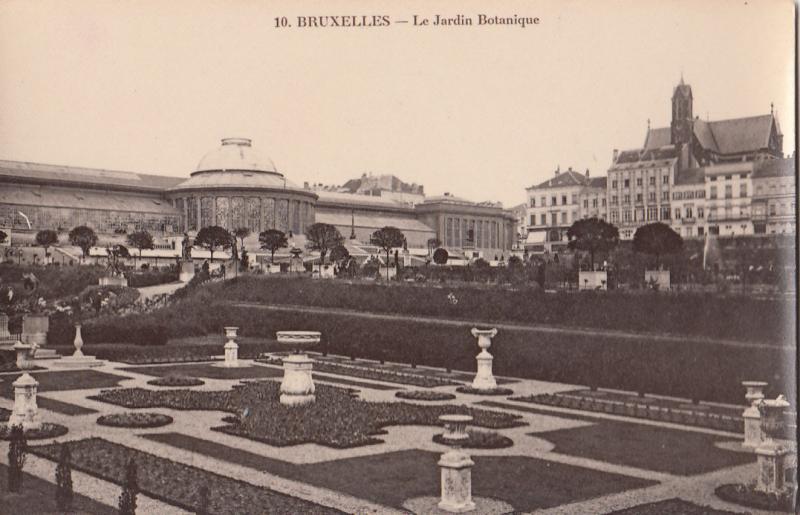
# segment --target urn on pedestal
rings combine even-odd
[[[278,331],[277,336],[277,342],[295,347],[294,354],[283,358],[284,374],[280,389],[280,402],[285,405],[292,406],[304,405],[315,401],[315,388],[312,376],[313,360],[300,352],[299,347],[305,344],[315,344],[320,341],[321,333],[314,331]]]
[[[492,390],[498,387],[492,371],[493,356],[487,350],[491,345],[492,339],[497,333],[497,328],[487,329],[481,329],[473,328],[470,333],[478,339],[478,345],[482,351],[476,356],[477,364],[477,372],[472,385],[473,388],[483,390]]]

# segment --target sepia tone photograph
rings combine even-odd
[[[791,0],[404,0],[400,1],[244,0],[0,0],[0,515],[77,514],[163,515],[372,514],[760,515],[797,512],[797,4]]]

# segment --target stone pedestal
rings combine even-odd
[[[32,360],[32,345],[19,342],[14,344],[13,348],[16,353],[16,365],[19,370],[28,370],[34,367]]]
[[[123,286],[127,287],[128,283],[127,278],[123,275],[116,275],[112,276],[104,276],[99,278],[99,286]]]
[[[745,396],[746,401],[750,404],[743,412],[744,426],[744,441],[742,445],[745,447],[754,449],[762,444],[761,423],[761,419],[757,404],[764,398],[763,389],[769,384],[765,382],[755,381],[745,381],[741,384],[747,388],[747,392]]]
[[[608,281],[607,272],[605,271],[579,271],[578,290],[607,290]]]
[[[777,493],[782,491],[785,486],[785,461],[789,450],[773,443],[772,445],[764,445],[754,450],[757,456],[758,470],[758,474],[756,482],[756,490],[768,493]]]
[[[195,273],[194,263],[191,261],[182,261],[180,265],[179,276],[179,282],[189,282],[194,277]]]
[[[103,361],[98,360],[93,356],[84,355],[82,351],[83,342],[81,334],[81,328],[80,324],[76,324],[76,333],[74,343],[75,351],[72,356],[64,357],[55,363],[59,366],[74,368],[96,367],[102,365]]]
[[[475,510],[475,504],[472,500],[471,481],[471,469],[474,464],[469,455],[459,449],[453,449],[443,454],[438,462],[441,472],[441,500],[437,506],[441,509],[453,513],[462,513]]]
[[[470,333],[478,339],[478,344],[482,351],[476,356],[477,364],[477,372],[471,387],[476,389],[489,390],[497,389],[497,383],[493,376],[492,369],[493,357],[487,350],[491,345],[491,340],[497,333],[497,329],[483,330],[473,328]]]
[[[8,426],[22,425],[23,430],[36,429],[41,428],[41,421],[39,417],[36,399],[38,383],[33,377],[24,372],[13,384],[15,395],[13,410],[8,421]]]
[[[303,354],[294,354],[283,359],[284,375],[280,388],[280,402],[285,405],[292,406],[302,405],[314,402],[315,398],[315,388],[312,377],[313,360]]]
[[[224,367],[233,368],[241,366],[238,360],[238,344],[235,343],[235,339],[239,328],[230,326],[224,328],[226,336],[228,339],[224,346],[224,353],[225,359],[223,365]]]

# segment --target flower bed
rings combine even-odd
[[[382,381],[428,388],[443,386],[451,386],[461,384],[448,379],[427,375],[387,369],[371,366],[367,364],[352,364],[334,363],[326,361],[315,360],[313,367],[314,371]],[[275,365],[282,365],[282,360],[276,356],[259,357],[256,361]]]
[[[794,508],[793,504],[794,497],[792,489],[787,488],[783,494],[771,494],[757,491],[751,486],[739,484],[727,484],[719,486],[715,490],[715,494],[720,498],[726,501],[748,507],[761,510],[794,513]]]
[[[204,381],[198,378],[174,374],[173,374],[147,381],[147,384],[156,386],[169,387],[186,387],[199,386],[204,384]]]
[[[346,448],[381,442],[373,436],[381,433],[383,427],[394,425],[440,425],[439,416],[447,414],[465,414],[473,416],[473,425],[495,429],[525,425],[517,415],[453,405],[425,405],[397,402],[367,402],[355,397],[346,389],[318,384],[316,388],[316,402],[301,407],[287,407],[279,403],[279,383],[272,381],[240,384],[227,391],[168,390],[147,390],[139,388],[103,391],[92,399],[136,409],[160,407],[185,410],[212,410],[228,412],[239,416],[238,420],[228,418],[225,425],[211,429],[277,446],[316,443],[336,448]]]
[[[496,396],[511,395],[514,393],[512,389],[498,387],[491,389],[478,389],[471,386],[462,386],[456,389],[457,392],[462,393],[476,395]]]
[[[54,438],[67,434],[68,428],[59,424],[49,423],[43,423],[39,429],[29,429],[25,431],[25,435],[26,439],[31,440]],[[0,440],[8,440],[10,437],[10,426],[6,424],[0,425]]]
[[[514,441],[507,437],[495,432],[471,430],[467,430],[469,438],[459,442],[459,447],[478,449],[494,449],[511,447]],[[432,437],[435,443],[446,445],[451,445],[451,441],[444,439],[442,434],[437,434]]]
[[[259,512],[292,515],[297,513],[332,514],[341,512],[306,501],[190,466],[178,463],[155,455],[97,438],[68,442],[73,468],[102,479],[120,485],[124,485],[126,465],[130,458],[137,463],[139,487],[144,494],[193,513],[200,511],[222,515],[235,515],[252,512],[255,506]],[[57,462],[59,458],[61,443],[30,447],[29,452]],[[200,492],[204,485],[211,492],[205,502]]]
[[[599,398],[577,394],[573,395],[565,394],[539,394],[529,396],[511,397],[510,400],[575,409],[613,414],[708,428],[733,432],[743,432],[743,421],[741,417],[729,415],[685,407],[680,408],[639,401],[625,401]]]
[[[676,498],[650,503],[648,503],[613,512],[608,515],[742,515],[742,514],[726,510],[720,510],[707,506],[703,506]]]
[[[97,420],[98,425],[126,428],[148,428],[164,426],[173,423],[173,418],[167,415],[157,413],[139,412],[130,412],[128,413],[121,413],[101,416]]]
[[[413,391],[400,391],[395,394],[396,397],[409,400],[428,401],[441,401],[456,399],[456,395],[444,392],[412,390]]]

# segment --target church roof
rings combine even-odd
[[[589,179],[583,174],[570,169],[563,172],[559,172],[552,178],[537,185],[533,186],[527,189],[539,189],[556,188],[574,186],[585,186],[589,184]]]
[[[780,129],[774,114],[763,115],[715,121],[708,121],[697,119],[693,120],[694,134],[702,147],[720,154],[731,154],[752,152],[768,147],[773,124],[774,122],[779,135]],[[656,149],[670,144],[671,131],[669,127],[662,127],[649,130],[646,136],[644,149]]]

